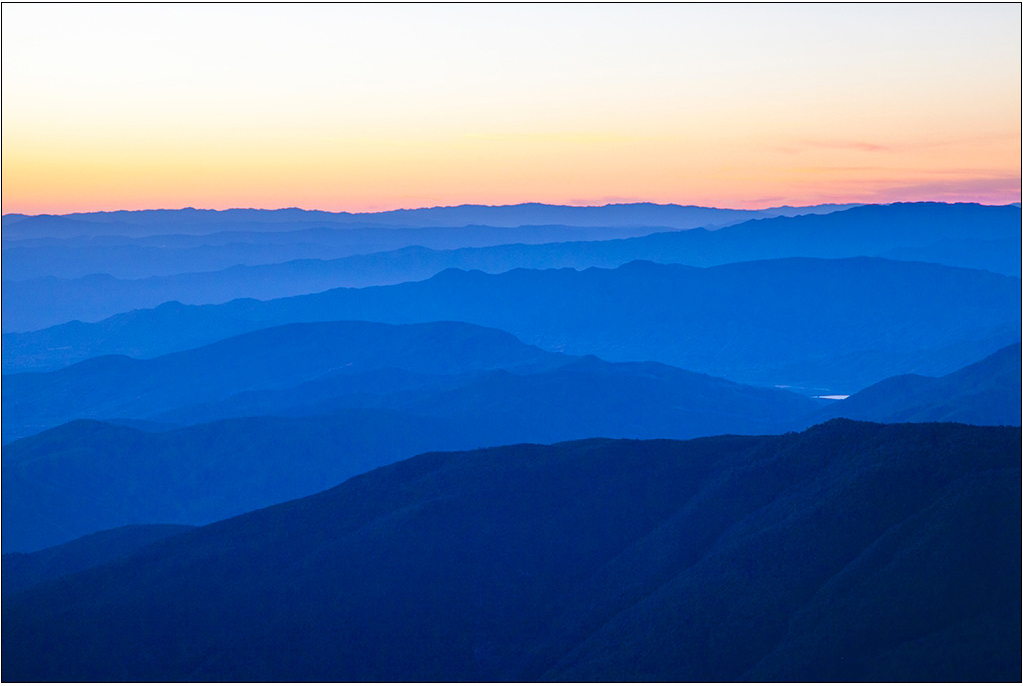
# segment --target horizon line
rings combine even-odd
[[[598,209],[644,205],[668,208],[708,209],[741,212],[759,212],[782,209],[797,209],[836,206],[885,206],[901,204],[920,204],[929,203],[950,205],[967,204],[995,207],[1020,206],[1020,201],[1005,203],[985,203],[973,201],[916,200],[877,203],[863,202],[834,202],[805,205],[777,205],[760,208],[739,208],[704,205],[684,205],[676,203],[659,203],[651,201],[639,201],[623,203],[606,203],[602,205],[581,205],[533,202],[528,201],[518,203],[495,205],[472,203],[415,207],[400,207],[384,210],[367,211],[327,210],[294,206],[273,208],[245,207],[231,207],[220,209],[188,206],[176,208],[160,207],[134,209],[91,210],[60,213],[46,213],[30,214],[19,212],[2,213],[2,217],[18,216],[29,217],[63,217],[74,215],[153,212],[217,212],[246,211],[269,212],[287,211],[316,212],[335,215],[366,216],[398,212],[409,212],[429,210],[446,210],[468,208],[483,208],[498,209],[522,207],[531,205],[554,208],[587,209]]]

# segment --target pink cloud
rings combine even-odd
[[[796,154],[811,149],[854,150],[866,152],[887,152],[895,149],[894,146],[885,145],[863,141],[821,141],[801,141],[788,145],[772,147],[778,152],[789,154]]]
[[[894,185],[878,188],[872,191],[873,202],[888,202],[926,200],[977,202],[992,204],[1005,204],[1021,201],[1023,180],[1019,177],[983,177],[981,178],[945,179],[905,185]]]

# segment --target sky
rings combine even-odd
[[[746,4],[564,5],[4,4],[2,8],[2,212],[40,213],[153,208],[303,207],[309,209],[364,211],[443,205],[533,202],[585,205],[640,201],[746,208],[838,202],[971,201],[998,204],[1021,201],[1021,6],[1006,4]]]

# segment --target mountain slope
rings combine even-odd
[[[1002,349],[974,364],[939,378],[907,375],[886,379],[823,409],[816,416],[818,421],[834,417],[883,422],[957,422],[982,425],[1021,425],[1021,346],[1016,344]]]
[[[519,374],[497,370],[456,377],[407,376],[392,370],[334,378],[285,390],[245,394],[242,402],[211,403],[158,416],[162,422],[187,423],[220,417],[232,417],[206,424],[153,432],[81,419],[3,446],[3,543],[5,551],[29,551],[99,530],[123,525],[162,522],[202,524],[324,489],[348,477],[425,450],[462,449],[522,442],[549,442],[598,436],[617,438],[684,438],[721,433],[776,433],[796,425],[817,408],[817,402],[779,389],[754,388],[653,363],[611,364],[589,357],[543,373]],[[256,413],[285,416],[245,416],[247,409]]]
[[[719,437],[686,442],[593,440],[550,446],[521,445],[468,453],[425,454],[354,478],[327,492],[214,524],[156,544],[129,558],[46,583],[4,600],[3,680],[200,681],[534,681],[543,679],[610,681],[863,680],[1012,681],[1020,679],[1019,429],[953,425],[876,425],[837,420],[802,433],[775,437]]]
[[[267,301],[240,300],[217,306],[184,306],[170,302],[155,309],[130,312],[93,324],[71,323],[28,334],[4,334],[4,370],[50,369],[94,356],[115,353],[149,357],[208,343],[226,336],[286,322],[349,319],[405,323],[445,320],[464,321],[509,331],[528,344],[571,354],[593,354],[610,361],[652,360],[745,383],[806,387],[811,392],[850,393],[898,373],[945,374],[1019,340],[1020,303],[1019,280],[987,272],[873,258],[830,260],[793,258],[699,268],[636,262],[611,270],[516,270],[496,275],[448,270],[426,281],[360,289],[337,289],[313,295]]]
[[[318,491],[354,475],[429,449],[467,449],[481,445],[471,429],[464,431],[437,418],[416,417],[388,411],[352,409],[324,417],[286,418],[265,417],[236,419],[156,433],[89,420],[78,420],[4,446],[2,497],[3,552],[32,552],[88,534],[129,524],[204,524]]]
[[[330,376],[359,374],[390,367],[421,374],[446,375],[501,368],[537,370],[566,363],[570,358],[530,347],[504,332],[457,322],[439,322],[402,326],[363,322],[341,322],[290,324],[232,337],[200,348],[167,355],[151,360],[137,360],[122,356],[99,357],[51,373],[4,375],[3,428],[5,441],[80,418],[143,418],[187,404],[218,400],[242,391],[289,387]]]
[[[568,362],[552,370],[526,374],[499,370],[454,376],[413,376],[391,368],[378,373],[331,378],[286,389],[239,393],[219,402],[189,405],[154,416],[155,423],[192,424],[242,416],[310,416],[348,408],[382,408],[416,415],[442,417],[473,428],[491,445],[513,442],[549,442],[596,435],[612,437],[688,437],[721,433],[772,433],[790,428],[819,407],[817,402],[784,390],[752,387],[655,363],[610,363],[591,357]]]
[[[134,552],[147,545],[195,528],[187,525],[153,524],[149,525],[130,525],[110,530],[97,532],[64,544],[27,554],[21,553],[5,553],[2,557],[3,596],[7,596],[39,583],[103,564]]]

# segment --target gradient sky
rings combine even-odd
[[[784,204],[953,200],[1005,203],[1020,201],[1021,8],[1019,4],[779,5],[4,5],[3,19],[3,212],[56,213],[105,209],[291,207],[357,211],[469,203],[503,204],[530,201],[571,204],[646,201],[752,208]]]

